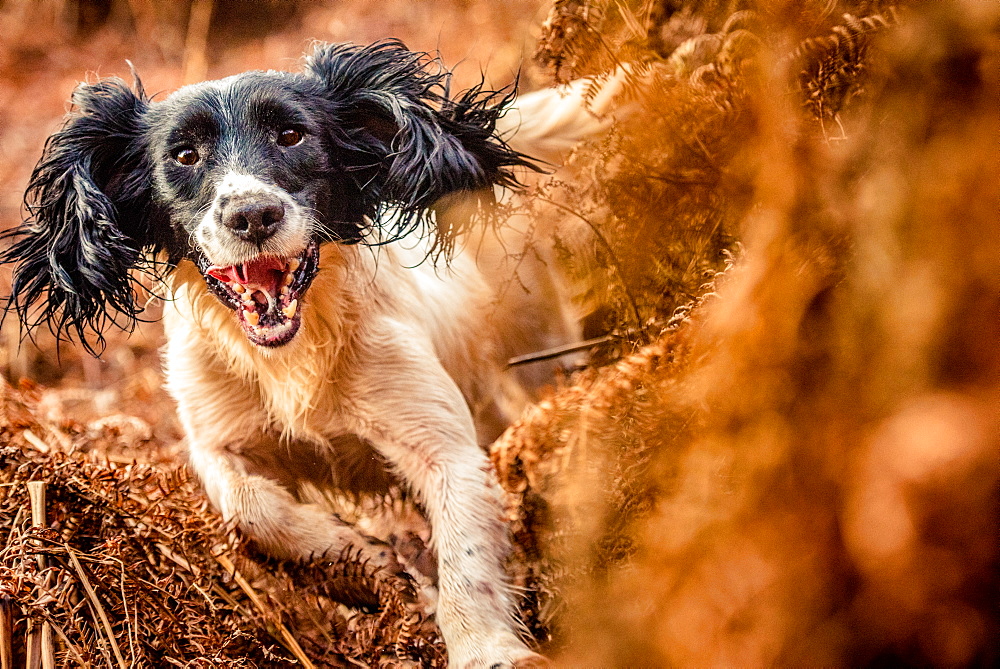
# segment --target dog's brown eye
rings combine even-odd
[[[198,162],[200,157],[197,151],[190,147],[184,147],[174,151],[174,158],[179,163],[186,166],[191,166]]]
[[[293,128],[288,128],[279,132],[277,138],[277,143],[281,146],[289,147],[299,144],[303,139],[303,133]]]

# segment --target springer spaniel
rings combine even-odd
[[[552,368],[514,374],[503,363],[511,356],[577,340],[580,334],[560,283],[540,246],[511,259],[505,248],[522,249],[524,241],[512,225],[479,236],[454,253],[457,235],[490,210],[495,194],[518,185],[514,170],[535,165],[526,154],[547,159],[603,125],[583,104],[580,88],[531,94],[513,104],[513,92],[474,89],[450,98],[449,75],[436,60],[388,40],[370,46],[318,45],[300,72],[251,72],[182,88],[159,102],[147,98],[137,78],[133,89],[117,78],[80,86],[73,95],[75,110],[49,141],[28,186],[28,221],[4,235],[11,243],[0,262],[16,264],[9,306],[28,328],[46,324],[58,337],[77,338],[93,353],[107,326],[131,327],[141,310],[135,270],[156,274],[167,291],[165,373],[189,442],[190,462],[215,506],[267,552],[282,558],[305,559],[355,550],[372,564],[395,573],[399,568],[393,550],[340,520],[319,502],[317,491],[381,492],[398,483],[411,492],[428,518],[439,565],[437,617],[453,667],[496,667],[543,661],[519,637],[514,601],[501,567],[508,548],[500,492],[483,449],[517,414]],[[423,261],[442,251],[451,259],[446,267]]]

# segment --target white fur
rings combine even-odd
[[[189,440],[191,462],[215,505],[271,553],[284,557],[305,559],[355,546],[376,564],[392,567],[392,556],[319,507],[302,503],[275,479],[288,479],[282,471],[274,479],[255,470],[251,450],[279,452],[290,458],[315,458],[319,467],[345,456],[326,451],[348,434],[360,437],[388,462],[420,500],[429,518],[440,567],[438,619],[455,666],[486,666],[531,655],[515,633],[512,598],[504,585],[502,563],[509,544],[501,517],[500,492],[478,439],[473,414],[479,415],[490,434],[514,417],[529,396],[503,367],[502,318],[509,316],[497,307],[492,290],[470,256],[460,256],[449,269],[435,270],[428,262],[407,270],[421,255],[392,245],[375,249],[330,244],[322,248],[321,269],[303,302],[303,324],[295,340],[275,350],[251,345],[227,308],[208,292],[201,276],[189,262],[182,263],[173,277],[174,298],[166,312],[168,382]]]
[[[537,658],[517,635],[512,594],[505,585],[502,564],[509,547],[499,488],[481,445],[496,437],[532,397],[532,385],[551,377],[552,366],[516,373],[505,369],[507,357],[577,340],[579,332],[545,245],[524,252],[529,241],[516,220],[498,237],[488,233],[471,241],[447,268],[423,261],[426,248],[399,242],[380,247],[323,245],[318,275],[301,302],[302,325],[296,338],[284,346],[268,350],[249,343],[232,312],[211,295],[195,266],[184,260],[170,279],[173,296],[166,309],[166,374],[189,444],[191,462],[213,503],[269,552],[282,557],[305,559],[354,547],[375,564],[394,570],[396,561],[386,547],[363,536],[321,507],[307,502],[305,491],[318,485],[351,487],[362,492],[376,478],[338,473],[338,467],[362,472],[385,465],[416,495],[429,520],[439,565],[439,598],[437,616],[454,667],[506,665]],[[556,117],[541,125],[548,139],[520,131],[517,144],[530,152],[533,139],[551,141],[553,128],[587,126]],[[568,115],[586,115],[578,90],[575,106],[562,95],[547,107],[536,92],[533,105]],[[221,253],[211,259],[221,265],[231,260]]]
[[[295,257],[307,246],[310,223],[304,211],[285,191],[254,176],[228,171],[216,186],[215,196],[210,206],[205,212],[194,232],[195,239],[200,249],[213,264],[221,266],[238,265],[263,253],[280,257]],[[225,198],[250,195],[267,194],[277,197],[285,208],[284,220],[279,230],[265,241],[263,248],[240,239],[220,223],[219,211]]]

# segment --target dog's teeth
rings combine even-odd
[[[260,316],[257,312],[254,311],[244,310],[244,317],[247,322],[255,327],[259,324]]]
[[[289,304],[282,309],[282,313],[289,319],[293,318],[297,310],[297,299],[293,299]]]
[[[245,292],[246,288],[241,284],[237,282],[231,282],[229,285],[236,293],[241,294]]]
[[[283,286],[280,290],[280,297],[284,297],[288,295],[290,291],[288,286]]]
[[[299,267],[301,263],[297,258],[293,258],[293,259],[289,261],[288,268],[288,272],[291,273],[295,272]]]
[[[276,305],[276,301],[274,297],[269,292],[269,291],[261,287],[258,291],[263,295],[266,301],[267,305],[267,311],[272,311]]]
[[[289,286],[294,281],[294,277],[292,273],[291,272],[295,270],[292,270],[284,276],[283,282],[284,286]]]

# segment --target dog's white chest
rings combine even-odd
[[[200,277],[187,277],[194,270],[183,264],[177,271],[179,280],[174,285],[174,299],[165,304],[164,323],[168,341],[164,361],[169,389],[174,396],[190,401],[202,411],[217,415],[223,425],[243,414],[263,421],[286,437],[317,442],[337,437],[348,431],[343,418],[345,389],[335,378],[339,354],[343,354],[343,342],[338,334],[313,322],[308,323],[295,341],[272,352],[249,343],[234,320],[233,313],[207,292]]]
[[[322,365],[322,361],[294,360],[264,361],[256,370],[255,389],[275,428],[285,436],[316,441],[330,439],[344,434],[349,428],[344,419],[345,409],[342,390]]]

